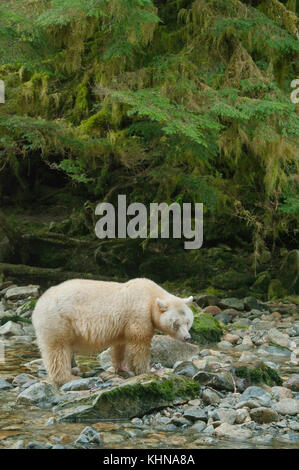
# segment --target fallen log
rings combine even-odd
[[[90,273],[84,273],[68,271],[64,271],[60,268],[43,268],[19,264],[0,263],[0,276],[3,278],[20,284],[31,283],[39,284],[46,287],[71,279],[77,279],[75,278],[109,281],[125,282],[128,279],[120,278],[113,278],[102,275]]]

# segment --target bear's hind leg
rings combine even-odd
[[[137,375],[150,372],[149,361],[150,363],[150,348],[151,342],[146,342],[142,343],[132,343],[128,344],[127,349],[128,363],[129,369],[133,371]]]
[[[78,379],[79,378],[71,374],[71,360],[72,354],[70,349],[59,344],[44,347],[42,349],[42,356],[45,368],[47,370],[50,382],[57,385],[61,385],[72,380]]]
[[[121,371],[128,372],[125,361],[125,344],[120,344],[118,345],[114,345],[111,349],[111,356],[113,367],[115,368],[115,372]]]

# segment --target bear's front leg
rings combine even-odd
[[[136,375],[142,374],[150,372],[149,362],[150,364],[150,350],[151,342],[145,341],[140,343],[129,343],[127,346],[127,356],[129,369],[134,372],[135,376]]]

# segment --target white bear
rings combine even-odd
[[[123,369],[125,358],[130,370],[137,375],[149,371],[149,364],[151,340],[156,329],[181,341],[187,341],[191,338],[189,332],[193,322],[193,312],[188,306],[193,302],[193,297],[182,299],[171,294],[152,281],[144,278],[137,278],[124,283],[98,281],[78,279],[67,281],[49,289],[41,296],[36,304],[32,318],[37,336],[37,340],[50,381],[60,385],[77,377],[71,376],[71,359],[74,352],[88,353],[100,351],[112,345],[112,361],[116,371]]]

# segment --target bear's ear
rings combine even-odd
[[[192,304],[193,300],[193,296],[190,296],[190,297],[182,299],[187,305],[188,305]]]
[[[162,299],[157,298],[156,301],[159,309],[161,313],[165,312],[167,310],[168,306],[165,301],[161,300]]]

